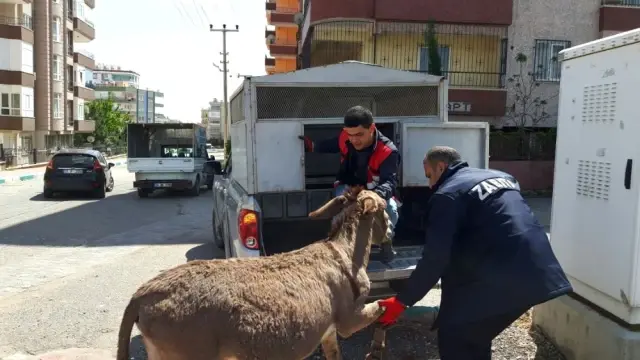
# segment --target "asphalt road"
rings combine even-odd
[[[132,186],[133,176],[123,166],[114,169],[116,187],[105,199],[61,198],[46,201],[41,195],[42,187],[40,180],[0,186],[0,325],[0,359],[15,353],[37,354],[54,349],[74,347],[115,350],[117,331],[122,312],[131,295],[141,283],[156,275],[160,271],[196,258],[211,258],[221,255],[210,243],[211,192],[205,192],[196,198],[186,196],[161,194],[148,199],[139,199]]]
[[[97,349],[114,356],[118,329],[124,307],[137,287],[160,271],[193,259],[218,257],[223,255],[210,243],[211,192],[205,192],[197,198],[163,194],[140,200],[132,187],[133,177],[123,166],[114,169],[116,188],[105,199],[61,198],[46,200],[42,197],[40,181],[0,185],[0,359],[7,359],[16,354],[39,354],[57,349],[76,348]],[[423,354],[434,351],[433,335],[427,334],[427,329],[401,328],[390,332],[389,339],[393,359],[424,359]],[[343,356],[348,359],[363,358],[372,336],[368,331],[342,342]],[[138,333],[134,331],[132,353],[133,359],[146,359]],[[533,205],[548,224],[548,199],[533,200]],[[431,291],[421,304],[436,305],[439,299],[439,291]]]

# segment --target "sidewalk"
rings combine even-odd
[[[0,185],[8,184],[11,183],[29,181],[41,179],[44,173],[46,163],[42,163],[37,166],[33,165],[27,168],[20,168],[9,170],[0,171]],[[118,166],[126,165],[127,159],[125,155],[119,155],[107,159],[111,162]]]

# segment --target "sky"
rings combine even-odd
[[[173,119],[188,122],[200,122],[200,109],[208,106],[208,102],[216,98],[221,100],[223,96],[223,74],[213,66],[214,62],[221,67],[222,33],[209,31],[209,24],[213,24],[216,29],[226,23],[228,29],[239,25],[239,32],[227,34],[228,67],[229,71],[228,91],[229,97],[243,81],[238,75],[265,75],[264,58],[267,53],[264,34],[266,23],[264,0],[98,0],[89,18],[95,24],[96,39],[82,47],[95,55],[96,63],[117,66],[140,73],[140,87],[164,92],[164,114]]]

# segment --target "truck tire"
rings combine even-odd
[[[150,194],[150,191],[147,189],[138,188],[137,191],[139,198],[148,198]]]
[[[200,175],[197,175],[196,178],[194,185],[189,191],[189,193],[190,195],[195,197],[200,195],[201,182],[200,181]]]

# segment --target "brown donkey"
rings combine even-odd
[[[342,359],[336,335],[348,337],[376,320],[384,311],[375,303],[364,305],[371,285],[366,272],[372,242],[377,244],[387,240],[388,224],[384,201],[374,192],[363,190],[353,202],[342,196],[335,198],[309,216],[333,216],[332,228],[328,238],[295,251],[266,257],[201,261],[193,261],[165,271],[143,285],[136,291],[125,310],[120,329],[117,360],[128,360],[131,329],[136,322],[141,333],[150,360],[234,360],[255,359],[300,360],[310,355],[320,343],[327,359]]]

